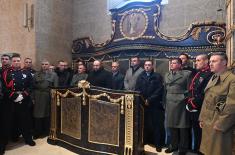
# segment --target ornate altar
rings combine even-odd
[[[74,63],[80,59],[87,62],[92,61],[95,59],[99,59],[104,61],[104,63],[109,63],[114,60],[118,60],[121,65],[121,71],[125,71],[129,66],[129,58],[133,56],[138,56],[143,60],[148,59],[153,60],[155,67],[160,73],[164,74],[164,72],[168,70],[168,58],[177,57],[183,52],[187,53],[191,58],[195,58],[198,54],[209,53],[218,51],[222,52],[226,51],[223,41],[225,37],[225,23],[207,22],[198,22],[192,24],[184,35],[173,37],[164,35],[159,28],[159,24],[161,21],[161,8],[160,1],[158,0],[152,2],[133,2],[116,9],[111,10],[112,22],[112,29],[111,38],[104,43],[99,44],[95,44],[93,40],[89,37],[85,38],[79,38],[73,41],[72,52]],[[110,67],[110,64],[106,65]]]
[[[78,88],[60,89],[52,89],[51,122],[50,134],[48,140],[49,143],[59,145],[79,154],[86,155],[141,155],[143,152],[143,108],[141,102],[142,101],[138,93],[132,92],[117,91],[96,87],[91,87],[87,81],[82,81],[78,84]]]

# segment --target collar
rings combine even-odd
[[[226,70],[226,71],[219,75],[220,76],[220,80],[223,81],[229,76],[232,72],[228,70]]]
[[[210,67],[208,66],[204,68],[199,71],[204,72],[210,70]]]

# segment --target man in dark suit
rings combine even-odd
[[[197,72],[193,78],[189,86],[188,98],[187,101],[186,108],[189,113],[191,123],[193,131],[193,135],[192,140],[193,140],[194,148],[192,148],[193,152],[198,153],[200,154],[199,150],[201,141],[201,136],[202,132],[200,127],[199,124],[199,116],[204,97],[204,90],[213,73],[210,70],[208,63],[209,63],[209,59],[207,55],[205,54],[201,54],[203,55],[198,55],[196,58],[196,66]]]
[[[96,59],[93,63],[93,70],[88,74],[87,81],[91,83],[91,85],[101,87],[108,88],[112,88],[112,74],[113,73],[109,72],[103,68],[102,63],[101,61],[97,60]]]
[[[156,152],[161,152],[163,147],[165,143],[165,136],[164,121],[164,117],[165,113],[162,102],[163,88],[163,80],[160,74],[154,72],[153,69],[153,65],[152,61],[147,60],[149,61],[145,61],[144,66],[144,70],[137,79],[136,84],[136,91],[140,91],[141,94],[145,100],[144,111],[145,109],[144,126],[144,144],[153,144],[156,148]]]
[[[123,90],[124,88],[124,75],[121,74],[119,70],[119,63],[117,62],[112,62],[112,78],[113,76],[112,81],[112,89],[119,90]]]

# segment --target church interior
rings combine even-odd
[[[234,62],[235,58],[234,46],[235,42],[234,34],[235,26],[234,8],[235,4],[234,0],[0,0],[0,55],[7,54],[11,55],[20,54],[22,61],[26,58],[31,58],[34,70],[40,70],[42,61],[47,60],[55,67],[60,60],[66,61],[72,69],[78,69],[78,62],[85,62],[88,69],[92,69],[93,61],[98,60],[102,61],[104,68],[111,71],[112,61],[118,61],[120,65],[120,72],[124,74],[130,66],[132,57],[138,56],[142,62],[149,60],[153,62],[154,70],[164,77],[169,70],[169,59],[176,58],[183,52],[190,56],[190,65],[195,66],[195,58],[200,54],[209,54],[215,52],[225,52],[228,57],[228,67]],[[136,92],[109,91],[103,88],[94,88],[86,83],[79,83],[77,88],[60,89],[51,91],[51,114],[50,119],[51,123],[49,136],[44,138],[35,140],[36,147],[25,146],[22,137],[17,143],[9,142],[5,152],[6,155],[71,155],[76,154],[87,155],[100,154],[109,155],[113,154],[124,155],[165,155],[164,151],[159,153],[150,145],[140,146],[140,142],[143,137],[142,129],[144,113],[142,107],[135,104],[141,102]],[[99,118],[106,121],[99,123]],[[195,155],[193,152],[186,155]],[[103,115],[98,114],[100,110]],[[74,105],[79,102],[79,106]]]

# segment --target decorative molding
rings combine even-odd
[[[125,117],[126,115],[125,120],[125,142],[124,155],[133,155],[133,122],[134,124],[133,119],[133,110],[134,112],[133,106],[134,96],[129,94],[128,94],[126,95],[125,96],[125,103],[126,101],[125,108]]]
[[[102,97],[106,97],[110,102],[115,104],[120,103],[120,108],[121,114],[124,114],[123,106],[124,104],[124,96],[122,96],[116,99],[111,97],[111,96],[106,93],[102,93],[97,95],[91,95],[86,92],[87,91],[85,90],[90,88],[90,83],[88,81],[82,80],[78,83],[78,88],[81,88],[82,90],[82,92],[80,93],[76,93],[70,90],[67,90],[65,93],[61,93],[57,91],[57,106],[60,106],[60,97],[66,98],[64,97],[67,97],[70,93],[73,96],[77,97],[82,96],[83,98],[82,97],[83,102],[82,102],[85,107],[86,103],[86,96],[90,98],[91,99],[98,99]]]

